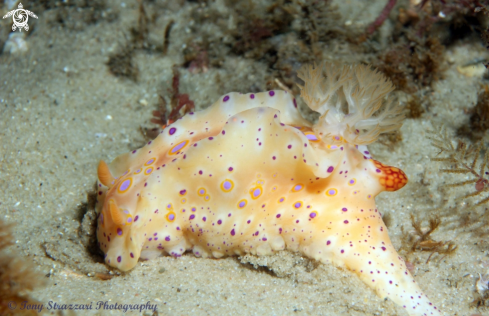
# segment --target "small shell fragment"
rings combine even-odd
[[[479,272],[479,278],[476,282],[476,286],[477,290],[481,295],[486,291],[489,289],[489,275],[485,274],[486,275],[481,275]]]
[[[486,71],[486,70],[485,66],[481,63],[476,63],[478,64],[473,64],[462,66],[458,66],[457,69],[458,72],[468,77],[482,77]]]
[[[25,40],[25,33],[21,33],[14,32],[10,33],[8,39],[5,43],[3,50],[4,53],[14,54],[27,52],[26,51],[28,50],[28,46],[26,41]]]

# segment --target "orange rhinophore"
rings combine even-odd
[[[99,181],[105,186],[109,187],[112,186],[112,182],[114,181],[114,177],[112,175],[106,162],[102,160],[99,163],[97,171]]]

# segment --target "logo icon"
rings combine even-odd
[[[13,17],[13,21],[12,30],[16,31],[17,27],[21,32],[23,27],[27,32],[29,29],[29,27],[27,23],[28,21],[28,16],[30,16],[37,19],[38,18],[33,12],[23,9],[23,5],[19,2],[18,9],[8,12],[3,18],[4,19],[11,16]]]

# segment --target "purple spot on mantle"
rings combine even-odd
[[[171,151],[172,153],[176,153],[177,152],[181,149],[188,143],[185,142],[183,142],[179,144],[174,147]]]
[[[171,129],[170,127],[169,134],[170,135],[172,135],[176,132],[176,128],[172,127]]]
[[[252,93],[250,96],[251,99],[254,99],[255,97],[254,93],[253,95]]]
[[[316,141],[319,139],[315,136],[317,135],[312,134],[308,134],[307,136],[306,134],[307,139],[314,141]]]
[[[331,167],[328,167],[327,172],[330,173],[334,171],[334,167],[333,166],[329,166]]]
[[[227,102],[230,98],[227,94],[223,99],[223,102]]]
[[[272,91],[269,91],[269,94],[272,98],[275,94],[275,93],[272,89]]]
[[[223,186],[225,190],[230,190],[232,186],[232,185],[229,181],[225,180],[227,181],[224,181]]]
[[[125,180],[120,186],[119,189],[120,191],[124,191],[128,189],[130,184],[131,184],[131,180],[129,179]]]
[[[253,196],[256,197],[257,197],[261,194],[261,190],[260,188],[256,188],[253,192]]]

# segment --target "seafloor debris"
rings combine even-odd
[[[121,46],[120,50],[110,55],[109,59],[106,63],[108,67],[110,72],[114,75],[120,77],[124,77],[136,82],[138,79],[139,74],[139,70],[133,59],[135,50],[133,46],[129,44]]]
[[[483,138],[486,132],[489,128],[489,87],[487,84],[479,94],[476,105],[468,110],[468,113],[470,117],[469,123],[462,126],[457,130],[457,134],[468,137],[473,140],[479,140]]]
[[[488,12],[486,8],[489,3],[487,0],[468,0],[464,1],[450,0],[412,0],[408,7],[403,6],[399,8],[397,22],[388,38],[390,43],[378,56],[380,61],[373,61],[374,65],[386,74],[394,83],[398,89],[411,93],[423,88],[430,88],[433,83],[443,78],[443,73],[446,67],[444,63],[444,48],[458,40],[466,39],[471,37],[478,41],[476,29],[481,32],[486,41],[489,36],[484,36],[487,32],[483,15]],[[388,4],[386,8],[392,0],[387,0]]]
[[[6,250],[12,243],[12,236],[9,226],[0,221],[0,315],[37,315],[37,311],[17,308],[11,309],[14,306],[18,306],[22,303],[34,304],[39,303],[29,298],[26,292],[32,291],[36,287],[42,284],[42,281],[31,265],[26,262],[19,257],[10,256],[6,254]]]
[[[485,308],[489,307],[489,274],[485,274],[481,275],[479,272],[479,278],[476,282],[476,285],[477,295],[473,302],[471,303],[471,307],[474,307],[479,309],[481,308]]]
[[[444,67],[443,63],[444,59],[444,46],[435,38],[430,36],[424,37],[418,37],[411,34],[407,34],[405,40],[402,40],[398,43],[393,45],[380,54],[379,61],[374,63],[375,67],[382,71],[387,77],[391,79],[397,88],[405,92],[412,93],[424,87],[430,87],[432,83],[442,78]]]
[[[379,15],[367,28],[366,32],[360,39],[361,42],[365,41],[368,37],[372,35],[384,22],[388,17],[390,13],[396,4],[397,0],[388,0],[385,6]]]
[[[412,244],[408,253],[412,253],[416,251],[422,251],[431,252],[426,262],[427,264],[435,253],[446,255],[451,254],[458,248],[452,241],[437,241],[431,238],[431,234],[440,226],[441,222],[440,217],[434,217],[429,219],[429,226],[426,230],[422,228],[422,221],[417,220],[411,213],[411,223],[414,230],[414,235],[410,236],[410,240]],[[446,256],[444,256],[439,260],[441,260]]]
[[[411,98],[407,101],[406,106],[407,111],[406,112],[406,118],[416,119],[421,117],[425,110],[421,102],[421,99],[415,94],[413,94]]]
[[[456,201],[464,200],[468,203],[473,197],[480,197],[479,200],[474,201],[470,208],[475,207],[489,202],[489,180],[487,166],[489,159],[489,151],[483,147],[482,141],[476,145],[469,145],[458,138],[456,147],[453,143],[454,138],[441,128],[431,132],[431,136],[427,136],[432,141],[432,145],[441,151],[431,160],[444,163],[446,168],[441,168],[439,172],[463,175],[460,181],[444,185],[448,188],[460,188],[466,186],[474,186],[472,192],[456,197]],[[445,157],[438,157],[443,154]]]
[[[180,93],[180,74],[176,65],[175,64],[172,68],[173,73],[171,89],[167,89],[170,95],[170,111],[168,114],[167,106],[167,102],[163,96],[159,95],[157,110],[152,111],[153,117],[150,122],[159,125],[159,127],[153,128],[140,128],[140,132],[148,139],[154,139],[159,133],[164,128],[191,111],[195,109],[194,101],[191,100],[188,94],[184,93]]]
[[[25,40],[26,33],[12,32],[11,34],[10,32],[8,39],[5,43],[3,48],[3,52],[6,53],[14,54],[27,52],[28,48],[27,42]]]
[[[489,275],[487,274],[481,275],[479,272],[479,278],[476,282],[476,288],[479,294],[485,294],[483,293],[489,290]]]
[[[476,77],[481,78],[485,75],[487,74],[487,70],[485,66],[484,66],[487,62],[487,58],[479,58],[470,62],[457,66],[457,71],[462,74],[468,77]]]
[[[161,125],[162,128],[173,123],[178,119],[194,109],[195,107],[194,101],[190,100],[189,95],[184,93],[180,93],[179,87],[180,83],[180,75],[178,69],[175,64],[172,68],[173,73],[172,82],[172,88],[167,91],[171,93],[170,104],[171,111],[167,116],[166,102],[164,98],[160,95],[159,102],[159,109],[153,112],[154,117],[150,122]]]

